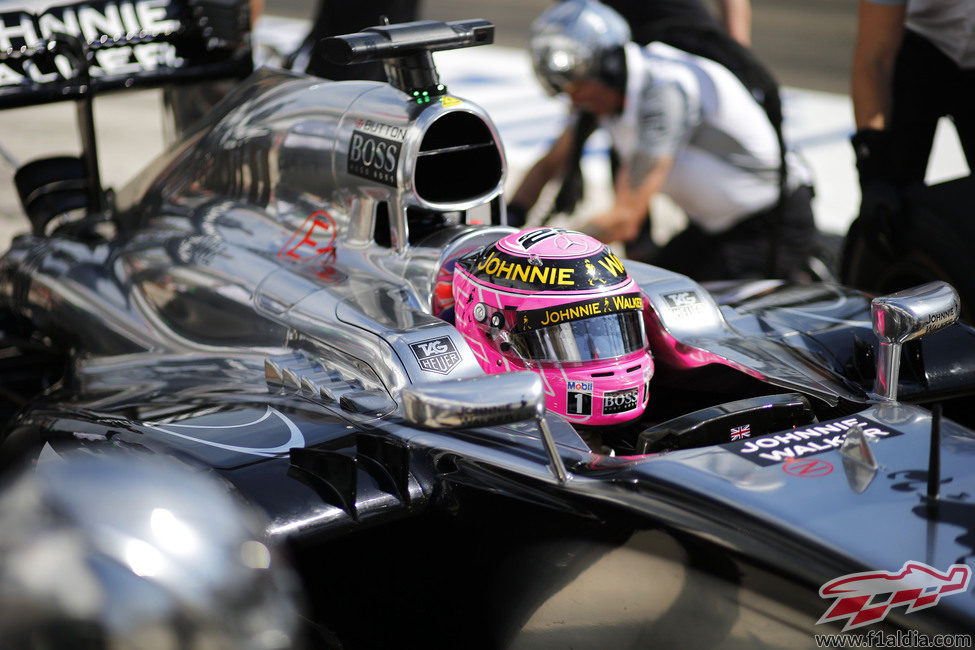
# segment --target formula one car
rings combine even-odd
[[[876,298],[840,286],[757,281],[703,286],[679,274],[594,251],[634,283],[625,309],[636,312],[654,362],[639,398],[599,393],[589,378],[555,393],[536,363],[521,371],[486,373],[483,357],[449,317],[457,267],[472,269],[516,231],[504,225],[504,149],[491,119],[478,106],[450,94],[433,67],[430,51],[492,42],[492,25],[473,20],[380,26],[328,42],[335,60],[383,59],[391,82],[333,82],[269,68],[256,71],[131,183],[114,194],[100,187],[86,156],[29,162],[15,179],[34,232],[18,237],[0,262],[4,424],[0,465],[107,449],[171,456],[220,480],[270,517],[269,536],[290,546],[308,597],[309,617],[343,647],[485,647],[812,647],[815,634],[851,629],[926,634],[972,631],[975,612],[969,581],[975,545],[974,329],[956,321],[960,303],[951,287],[939,282]],[[630,410],[640,402],[640,415],[618,426],[574,424],[570,415]],[[18,105],[50,98],[31,82],[8,91]],[[505,308],[483,315],[500,338]],[[623,362],[600,372],[629,373]],[[80,97],[99,89],[94,75]],[[545,406],[564,402],[562,415]]]

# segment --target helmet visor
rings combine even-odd
[[[542,362],[583,362],[616,358],[648,347],[641,310],[630,310],[560,323],[523,332],[511,332],[511,341],[515,350],[524,358]]]

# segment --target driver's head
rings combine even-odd
[[[76,455],[45,461],[15,476],[0,489],[0,644],[2,648],[94,650],[205,648],[209,650],[281,650],[296,647],[296,579],[266,539],[261,518],[237,501],[222,482],[171,460],[142,454],[102,455]]]
[[[529,46],[534,71],[541,84],[552,95],[566,91],[578,107],[600,114],[610,112],[622,98],[626,84],[626,71],[624,47],[631,37],[628,23],[612,9],[594,0],[565,0],[550,7],[532,23]]]
[[[542,227],[516,232],[458,261],[454,272],[453,289],[457,325],[487,373],[529,369],[540,375],[544,381],[547,407],[574,423],[585,425],[619,424],[638,418],[646,407],[653,364],[645,335],[642,294],[619,260],[607,246],[586,235],[562,229]]]

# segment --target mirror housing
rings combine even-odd
[[[554,475],[560,483],[566,482],[569,477],[545,418],[545,399],[541,377],[529,371],[519,371],[409,386],[401,391],[402,410],[406,420],[416,426],[438,430],[496,426],[535,418]]]
[[[902,344],[906,343],[944,328],[956,322],[960,312],[960,299],[956,290],[946,282],[938,281],[872,299],[871,305],[871,318],[874,332],[879,340],[877,359],[877,370],[874,392],[884,400],[896,401]]]

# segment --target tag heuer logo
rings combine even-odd
[[[413,343],[410,347],[421,369],[426,371],[444,375],[449,374],[460,362],[461,358],[449,336]]]

